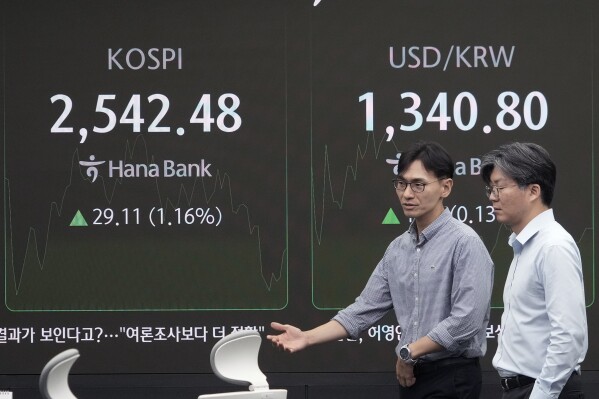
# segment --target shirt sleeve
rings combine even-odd
[[[351,338],[355,339],[362,332],[374,324],[379,320],[393,307],[388,280],[387,257],[389,249],[378,264],[360,295],[353,304],[340,311],[333,319],[339,322],[346,330]]]
[[[489,316],[494,271],[492,261],[486,248],[479,237],[468,235],[459,240],[454,257],[454,266],[451,300],[452,305],[449,316],[443,320],[428,333],[428,337],[451,352],[459,352],[463,343],[481,332],[481,330],[486,328],[485,321]]]
[[[544,285],[545,300],[547,313],[551,326],[551,330],[545,360],[539,376],[531,393],[530,399],[557,399],[567,381],[586,353],[588,344],[585,300],[581,261],[578,250],[573,242],[569,244],[553,244],[546,249],[538,263],[540,278]]]

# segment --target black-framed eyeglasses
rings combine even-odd
[[[424,191],[426,186],[432,183],[445,179],[446,178],[441,178],[436,180],[428,182],[409,182],[400,179],[396,179],[392,180],[394,188],[399,191],[405,191],[409,185],[413,193],[420,193]]]
[[[485,192],[487,197],[491,197],[492,193],[496,198],[499,198],[500,191],[506,188],[517,186],[519,185],[515,184],[511,184],[513,185],[500,186],[502,187],[496,186],[486,186],[485,188]]]

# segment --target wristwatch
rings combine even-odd
[[[399,358],[405,363],[410,365],[414,365],[417,361],[412,358],[410,348],[407,346],[410,344],[406,344],[401,347],[399,351]]]

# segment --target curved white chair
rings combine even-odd
[[[248,330],[240,330],[227,335],[216,343],[211,352],[210,360],[213,371],[219,378],[230,383],[241,385],[249,385],[249,391],[234,392],[217,394],[200,395],[198,399],[286,399],[287,391],[280,389],[270,390],[265,376],[260,369],[258,363],[258,354],[262,339],[258,331]]]
[[[40,376],[39,385],[40,391],[44,399],[77,399],[73,394],[70,389],[68,382],[69,373],[72,366],[80,355],[78,349],[68,349],[51,358],[43,369]]]

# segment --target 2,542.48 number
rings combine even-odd
[[[236,112],[240,105],[240,100],[238,96],[232,93],[226,93],[219,96],[217,102],[220,112],[216,118],[212,118],[211,107],[211,94],[203,94],[189,120],[189,124],[203,124],[203,132],[210,132],[214,123],[221,132],[236,132],[242,124],[241,116]],[[145,121],[141,114],[141,98],[140,94],[134,94],[118,120],[119,124],[130,124],[134,133],[141,132],[141,126]],[[117,115],[106,103],[117,99],[115,94],[100,94],[97,101],[95,111],[106,116],[107,122],[105,126],[94,126],[92,130],[96,133],[110,133],[117,125]],[[157,101],[161,103],[161,109],[149,125],[147,131],[148,133],[171,132],[171,127],[159,125],[167,114],[170,106],[170,100],[163,94],[153,94],[147,97],[147,103]],[[51,102],[63,101],[64,106],[63,111],[51,128],[51,133],[73,133],[75,128],[63,125],[73,109],[73,101],[68,95],[58,94],[51,97]]]

